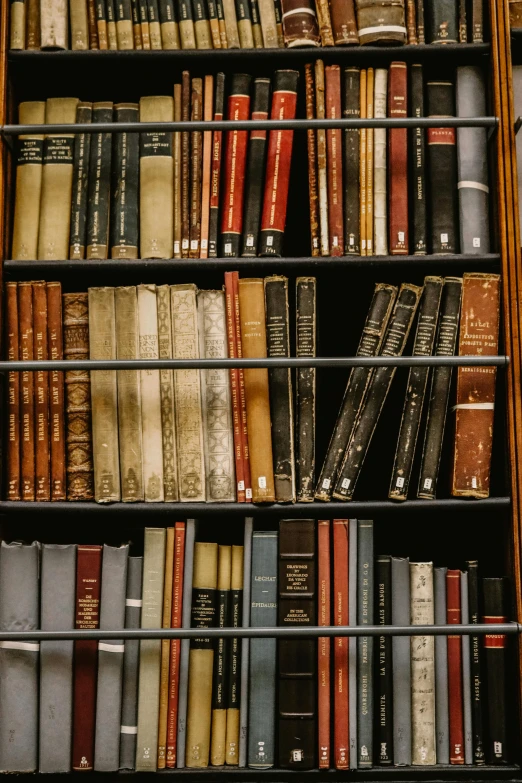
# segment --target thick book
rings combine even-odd
[[[40,24],[41,28],[40,33],[40,49],[68,49],[68,21],[67,4],[66,0],[40,0]]]
[[[392,666],[392,638],[387,635],[377,637],[376,662],[375,698],[377,709],[375,740],[378,751],[376,762],[381,766],[388,766],[393,764],[393,692]],[[376,579],[375,610],[376,622],[380,625],[392,625],[392,558],[388,555],[377,556],[375,561]]]
[[[352,45],[360,42],[357,28],[355,6],[354,0],[333,0],[330,4],[330,12],[334,45]]]
[[[212,134],[212,151],[209,211],[209,239],[208,256],[214,259],[218,254],[218,244],[221,176],[221,164],[223,152],[223,132],[215,129]],[[225,95],[225,73],[219,72],[215,77],[214,115],[213,120],[218,121],[223,120]]]
[[[44,134],[19,135],[16,156],[16,175],[12,248],[11,254],[12,260],[36,260],[38,256],[38,241],[40,202],[42,185],[44,142]],[[20,102],[18,109],[18,119],[20,124],[43,125],[45,119],[46,103],[41,101]],[[12,2],[11,9],[15,8],[17,4]]]
[[[328,165],[327,173],[328,208],[329,228],[329,247],[331,256],[341,256],[344,252],[343,190],[342,175],[342,131],[338,128],[326,130],[327,154]],[[327,119],[339,119],[341,115],[341,73],[339,65],[331,65],[325,67],[325,115]]]
[[[243,200],[248,138],[248,131],[233,130],[226,133],[224,160],[224,186],[221,204],[223,205],[221,220],[221,244],[223,257],[235,257],[239,256],[243,226]],[[227,108],[227,115],[229,120],[250,120],[250,95],[251,77],[246,74],[233,74]]]
[[[314,497],[315,477],[316,396],[316,368],[296,368],[296,400],[295,407],[296,425],[295,430],[297,434],[295,448],[296,491],[298,502],[312,502]],[[296,282],[296,354],[297,358],[316,357],[316,290],[317,286],[315,277],[297,277]]]
[[[382,3],[376,4],[371,0],[356,0],[358,37],[361,44],[371,44],[376,43],[383,44],[406,43],[407,35],[404,0],[397,2],[386,0]]]
[[[329,769],[332,751],[330,734],[331,702],[331,667],[330,662],[331,642],[330,637],[319,637],[317,646],[318,666],[318,761],[320,769]],[[330,627],[332,619],[330,533],[330,520],[319,520],[317,536],[318,588],[318,616],[317,621],[319,626]],[[340,526],[338,535],[342,535],[343,531]],[[333,640],[337,653],[337,640]]]
[[[181,640],[173,638],[170,642],[170,660],[168,698],[167,729],[166,764],[167,768],[175,768],[176,764],[177,744],[178,714]],[[182,619],[183,585],[185,553],[186,526],[184,522],[177,522],[175,526],[173,580],[172,585],[172,610],[170,627],[177,628],[181,627]]]
[[[58,370],[54,370],[49,373],[49,422],[50,444],[50,478],[51,500],[56,501],[66,500],[65,428],[64,372]],[[46,286],[47,302],[48,355],[51,360],[64,360],[63,339],[62,291],[60,282],[48,282]]]
[[[172,132],[168,131],[161,132],[156,131],[140,134],[139,203],[139,214],[140,258],[170,259],[173,253],[173,159]],[[174,102],[171,96],[149,96],[140,98],[139,112],[140,122],[172,122],[174,118]]]
[[[35,501],[50,501],[50,451],[49,428],[49,379],[47,371],[38,370],[34,374],[34,413],[35,457]],[[34,360],[39,361],[48,360],[48,324],[46,284],[42,281],[32,282],[33,296],[33,338],[34,342],[33,355]]]
[[[392,637],[393,703],[393,758],[395,766],[409,766],[412,762],[411,656],[411,647],[410,636],[400,637]],[[392,624],[402,626],[410,625],[410,583],[409,560],[405,558],[392,557],[392,585],[391,589],[392,611]]]
[[[430,174],[428,178],[428,193],[431,215],[431,252],[435,254],[449,254],[458,252],[459,246],[457,228],[458,224],[457,203],[457,156],[455,128],[428,128],[427,133],[428,161]],[[449,81],[427,81],[427,115],[439,118],[454,116],[454,85]]]
[[[243,768],[247,767],[249,722],[248,704],[249,682],[250,639],[244,637],[240,639],[241,657],[241,665],[239,686],[240,690],[239,719],[239,746],[238,761],[239,767]],[[244,521],[243,546],[243,596],[241,613],[242,627],[248,628],[250,624],[251,580],[253,524],[253,517],[246,517]]]
[[[34,419],[35,403],[34,395],[35,387],[34,373],[30,371],[23,371],[20,375],[20,427],[21,449],[21,477],[22,501],[35,501],[35,423]],[[18,286],[19,347],[19,356],[22,361],[32,361],[34,357],[33,312],[32,282],[20,282]]]
[[[23,642],[14,640],[0,642],[0,667],[2,674],[0,681],[0,771],[9,773],[36,772],[38,767],[38,674],[40,645],[35,641]],[[2,541],[0,547],[0,628],[1,632],[37,630],[39,626],[39,555],[40,545],[36,542],[26,546],[19,542],[8,543]]]
[[[86,241],[87,214],[90,151],[91,145],[91,134],[83,133],[75,135],[74,144],[72,193],[71,204],[69,247],[69,260],[81,260],[85,259]],[[93,103],[78,102],[76,113],[76,123],[92,123]]]
[[[321,41],[317,21],[315,3],[310,0],[297,0],[281,0],[284,43],[286,47],[291,48],[306,46],[320,46]]]
[[[172,370],[159,370],[160,384],[161,416],[161,424],[163,455],[163,474],[164,496],[165,502],[176,502],[179,498],[177,447],[175,429],[175,395],[174,376]],[[158,355],[160,359],[172,359],[172,341],[170,293],[170,287],[166,285],[156,286],[158,326]]]
[[[360,255],[360,218],[359,195],[360,157],[360,130],[346,128],[343,132],[343,188],[345,255]],[[343,100],[343,119],[360,119],[360,68],[356,66],[351,66],[344,69],[342,94]]]
[[[311,128],[306,131],[307,137],[308,181],[308,190],[310,206],[310,223],[311,255],[315,257],[320,255],[319,226],[319,206],[317,160],[318,154],[316,130]],[[315,104],[315,90],[314,67],[312,63],[305,63],[305,85],[306,119],[316,119]]]
[[[120,769],[134,769],[136,754],[137,711],[139,660],[139,653],[140,641],[136,639],[127,639],[124,643],[122,700],[121,705],[120,748],[119,765]],[[143,558],[130,556],[128,560],[125,608],[125,629],[136,629],[140,627],[142,599],[142,580]]]
[[[316,763],[317,735],[316,688],[317,668],[317,645],[314,639],[288,639],[280,639],[278,650],[278,737],[279,767],[294,769],[313,769]],[[316,625],[317,613],[316,568],[316,532],[314,520],[281,520],[279,525],[278,608],[278,625],[287,627],[298,624],[301,628],[307,625]]]
[[[354,637],[348,637],[348,675],[349,683],[348,687],[349,717],[349,741],[350,745],[349,756],[349,769],[358,769],[358,731],[357,676],[357,647],[358,639]],[[357,626],[357,620],[357,559],[358,520],[351,518],[349,522],[349,552],[348,575],[348,617],[350,626]]]
[[[170,656],[170,639],[161,639],[160,693],[160,702],[158,722],[157,769],[165,769],[167,764],[167,749],[169,682]],[[163,599],[162,614],[162,628],[171,628],[173,583],[175,548],[175,527],[167,527],[166,536],[166,542]]]
[[[374,638],[367,636],[362,636],[357,639],[358,657],[358,767],[365,768],[372,767],[374,762],[373,747],[374,705]],[[374,624],[374,532],[373,520],[358,520],[357,529],[357,624],[361,626]]]
[[[435,498],[450,389],[452,368],[440,366],[433,368],[424,442],[417,495],[419,498],[430,499]],[[454,356],[458,330],[462,288],[462,278],[446,277],[444,281],[435,349],[435,356]]]
[[[318,228],[320,251],[320,256],[329,256],[328,199],[328,176],[326,130],[318,127],[316,133],[317,155],[317,177],[318,199]],[[326,119],[325,84],[325,70],[323,60],[317,59],[314,64],[315,98],[315,118],[321,120]]]
[[[418,127],[410,130],[410,148],[409,152],[411,173],[409,184],[409,201],[411,205],[411,226],[410,235],[413,254],[423,255],[427,253],[427,214],[426,191],[426,136],[425,129]],[[422,64],[411,64],[409,74],[409,81],[410,115],[414,117],[424,117],[424,89],[423,68]]]
[[[448,635],[447,639],[448,653],[448,682],[449,704],[449,726],[450,764],[464,764],[465,760],[464,753],[463,691],[462,674],[462,648],[460,635]],[[447,624],[461,624],[461,571],[448,569],[446,576],[447,594]]]
[[[258,244],[264,182],[267,130],[252,130],[248,142],[248,157],[246,167],[245,182],[244,215],[242,233],[242,247],[241,256],[246,257],[257,257]],[[268,117],[270,96],[270,79],[259,77],[254,80],[254,87],[251,120],[265,121]]]
[[[175,763],[177,768],[184,768],[186,759],[187,722],[188,682],[190,639],[182,639],[180,646],[178,701],[176,755]],[[186,524],[185,539],[185,552],[183,570],[182,613],[181,628],[191,628],[192,589],[196,524],[195,519],[189,519]]]
[[[451,495],[481,498],[489,496],[496,376],[496,367],[459,367],[457,371],[457,388],[455,412],[455,439]],[[498,351],[500,291],[500,275],[467,272],[463,278],[461,324],[459,340],[459,355],[496,355]]]
[[[232,637],[229,643],[229,674],[227,686],[228,693],[227,698],[225,756],[226,764],[232,766],[239,765],[240,716],[241,698],[241,677],[242,673],[241,660],[241,640],[237,637]],[[242,619],[244,608],[243,596],[244,578],[243,572],[244,560],[244,554],[243,547],[233,545],[231,549],[230,615],[228,624],[232,627],[238,627]]]
[[[201,233],[201,220],[202,170],[202,149],[203,135],[201,131],[196,131],[191,134],[190,184],[189,246],[189,258],[196,258],[201,257],[200,247]],[[191,122],[202,122],[203,108],[203,82],[201,78],[192,78],[191,83]]]
[[[112,141],[110,133],[95,133],[91,139],[89,163],[89,170],[86,237],[86,259],[104,260],[108,258],[109,252],[109,218],[111,173]],[[93,103],[92,123],[109,123],[113,121],[113,102],[108,102]]]
[[[21,488],[21,431],[20,376],[18,372],[10,371],[8,375],[7,390],[7,408],[6,469],[7,500],[18,501],[22,499]],[[16,362],[20,357],[20,352],[18,308],[18,283],[11,281],[6,281],[5,288],[6,328],[7,360]]]
[[[77,640],[74,644],[73,728],[72,733],[72,770],[92,770],[94,766],[96,706],[98,657],[98,642],[94,640]],[[94,629],[99,628],[101,579],[102,547],[97,545],[82,545],[77,548],[75,618],[75,629]]]
[[[471,688],[472,733],[473,764],[480,765],[485,765],[485,692],[482,674],[483,668],[483,657],[482,638],[478,636],[470,636],[470,666]],[[481,623],[481,613],[482,599],[480,587],[478,560],[471,560],[466,562],[468,577],[468,595],[469,623],[476,624]]]
[[[349,715],[348,636],[341,636],[333,638],[333,703],[333,764],[336,769],[349,769]],[[349,539],[348,532],[348,520],[334,519],[333,524],[332,548],[333,556],[333,585],[334,601],[333,624],[339,626],[347,626],[349,621],[348,604],[349,591],[348,576]],[[319,607],[321,607],[321,593],[319,593]]]
[[[228,682],[230,675],[229,656],[230,642],[228,638],[220,637],[215,641],[213,670],[210,762],[211,766],[224,766],[226,758],[226,742],[228,693]],[[231,581],[232,549],[231,545],[219,545],[218,552],[217,591],[216,610],[218,627],[230,627],[230,599]]]
[[[374,148],[373,152],[374,162],[374,254],[380,256],[388,254],[388,210],[387,155],[387,130],[383,128],[375,128],[373,132],[374,136]],[[374,109],[374,118],[383,119],[387,117],[387,95],[388,71],[384,68],[377,68],[375,72]],[[390,157],[390,216],[395,206],[391,193],[392,180],[391,175],[392,161]],[[390,65],[390,81],[393,75],[392,69],[395,64]],[[394,129],[390,129],[390,142]]]
[[[389,202],[390,206],[389,223],[389,246],[391,255],[406,255],[409,251],[408,190],[408,128],[390,128],[389,133]],[[389,71],[388,94],[388,116],[392,119],[404,119],[408,113],[408,100],[407,66],[405,62],[392,62]]]
[[[412,765],[436,765],[435,659],[434,636],[412,636],[410,640],[411,644],[412,730]],[[411,625],[433,625],[435,620],[434,611],[434,597],[433,564],[429,562],[410,563],[410,577]]]
[[[10,25],[9,48],[15,50],[22,50],[26,48],[25,43],[26,15],[25,0],[11,0],[10,7]]]
[[[138,238],[139,216],[138,211],[139,189],[139,136],[135,133],[112,133],[112,158],[110,212],[109,254],[111,259],[138,259]],[[114,105],[114,122],[139,122],[139,105],[134,103],[120,103]]]
[[[435,705],[436,727],[436,759],[438,764],[449,764],[449,705],[448,682],[448,653],[447,638],[443,636],[435,636],[435,692],[436,700]],[[434,617],[436,625],[445,625],[447,621],[447,603],[446,598],[447,592],[446,583],[447,567],[434,568],[434,592],[435,598]]]
[[[488,685],[488,694],[487,707],[489,734],[486,749],[486,759],[489,764],[499,765],[507,764],[509,760],[507,740],[508,734],[506,709],[507,697],[507,659],[507,636],[502,634],[486,634],[483,639],[486,678]],[[502,578],[484,578],[482,582],[483,590],[483,612],[482,623],[505,623],[508,619],[506,610],[507,592],[506,580]]]
[[[429,0],[426,5],[426,15],[427,31],[426,42],[436,44],[459,43],[458,18],[458,3],[451,0]]]
[[[465,765],[473,765],[473,738],[471,701],[472,699],[471,682],[470,637],[467,635],[461,635],[462,657],[463,708],[464,736],[464,749]],[[461,622],[465,625],[469,624],[468,574],[467,571],[461,571]]]

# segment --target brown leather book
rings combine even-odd
[[[449,715],[450,764],[465,764],[464,747],[463,694],[462,667],[462,647],[460,635],[448,635],[447,640]],[[447,602],[446,607],[447,616],[446,620],[448,624],[461,624],[461,571],[448,569],[446,576]]]
[[[22,500],[27,501],[35,501],[35,438],[34,415],[34,372],[24,371],[21,373],[20,388],[21,441],[21,460]],[[33,309],[32,286],[31,282],[21,282],[18,287],[18,306],[19,320],[20,358],[24,361],[34,360],[33,322]]]
[[[417,36],[417,28],[416,11],[415,0],[407,0],[406,12],[407,32],[407,44],[414,45],[419,43]]]
[[[25,0],[26,8],[26,44],[25,48],[28,50],[36,50],[40,49],[41,41],[41,25],[40,0]]]
[[[245,471],[240,399],[239,392],[239,369],[231,368],[229,372],[232,408],[236,485],[236,496],[237,502],[242,503],[246,501],[245,488]],[[225,300],[227,323],[228,358],[237,358],[237,340],[235,318],[234,273],[225,271]]]
[[[168,714],[169,684],[170,644],[169,639],[162,639],[161,644],[160,693],[160,700],[158,724],[158,744],[157,765],[158,769],[166,769],[167,728]],[[168,527],[166,533],[166,542],[163,601],[162,628],[171,628],[171,616],[174,558],[175,532],[174,527]]]
[[[181,644],[180,639],[173,639],[170,643],[170,660],[167,729],[167,743],[166,764],[167,768],[176,768],[176,760],[178,719],[179,676]],[[175,522],[174,561],[172,591],[172,601],[171,628],[181,628],[182,616],[183,581],[185,544],[185,522]]]
[[[316,132],[312,129],[307,129],[308,174],[310,213],[311,256],[320,256],[319,231],[318,197],[317,178],[317,155]],[[305,66],[306,115],[306,119],[315,119],[315,91],[313,67],[309,62]]]
[[[452,483],[452,496],[484,498],[489,496],[496,376],[496,367],[459,367],[457,375],[455,438]],[[495,274],[477,273],[465,273],[463,277],[459,355],[494,355],[498,354],[500,276]]]
[[[286,47],[291,48],[303,46],[320,46],[321,42],[315,8],[315,2],[312,0],[282,0],[282,14],[284,43]]]
[[[317,174],[319,233],[320,256],[329,256],[328,208],[327,161],[326,129],[318,127],[316,136],[317,152]],[[319,59],[314,63],[315,85],[315,111],[317,119],[325,119],[326,115],[324,62]]]
[[[244,370],[246,406],[253,502],[275,502],[275,496],[271,434],[270,406],[267,367]],[[265,358],[267,354],[264,291],[264,283],[263,278],[239,279],[239,298],[242,347],[244,358]]]
[[[190,236],[190,174],[191,134],[185,131],[181,133],[181,257],[185,258],[189,258]],[[190,120],[191,97],[190,84],[190,75],[188,71],[183,71],[182,77],[181,116],[182,121],[186,122]]]
[[[190,168],[191,182],[190,205],[190,237],[189,258],[200,258],[201,216],[202,173],[202,149],[203,135],[201,131],[196,131],[191,134],[191,161]],[[194,77],[191,84],[191,121],[198,122],[202,121],[203,105],[203,79]]]
[[[199,258],[208,258],[209,246],[210,195],[211,185],[212,143],[212,131],[204,131],[203,136],[202,167],[201,223],[200,253]],[[213,117],[213,84],[214,80],[212,75],[206,75],[204,82],[204,96],[203,119],[206,121],[211,121]]]
[[[88,21],[89,35],[89,49],[95,50],[99,49],[98,35],[96,17],[96,0],[87,0]]]
[[[133,33],[134,47],[137,51],[143,49],[142,43],[141,28],[139,9],[138,4],[138,0],[131,0],[131,9],[132,19]]]
[[[404,0],[383,0],[377,4],[374,0],[356,0],[357,12],[357,25],[359,33],[359,40],[360,44],[383,43],[406,43],[407,35]]]
[[[49,470],[50,464],[49,441],[49,383],[48,372],[39,370],[34,374],[35,390],[35,406],[34,410],[35,428],[35,459],[36,501],[50,501],[50,477]],[[48,327],[46,282],[33,282],[33,355],[35,360],[39,361],[48,360]]]
[[[20,436],[21,432],[20,421],[20,373],[11,371],[8,375],[7,413],[8,417],[7,436],[7,499],[13,501],[21,501]],[[17,361],[19,357],[19,351],[18,284],[12,281],[7,281],[5,285],[6,293],[6,329],[7,357],[9,361]]]
[[[66,500],[65,440],[65,413],[64,390],[64,371],[54,370],[49,373],[49,422],[51,458],[50,468],[51,490],[51,501]],[[63,351],[62,294],[60,282],[48,282],[47,287],[48,345],[48,355],[51,360],[60,360],[64,358]]]
[[[342,175],[342,146],[341,129],[331,129],[326,131],[327,139],[328,171],[328,207],[330,256],[342,256],[344,252],[343,190]],[[326,118],[331,119],[339,119],[341,115],[341,92],[340,69],[338,65],[326,66],[325,72],[326,90]]]
[[[389,132],[389,245],[391,255],[407,254],[409,249],[408,222],[408,132],[406,128],[391,128]],[[392,62],[389,71],[388,96],[388,115],[392,118],[401,118],[406,117],[408,112],[407,99],[407,67],[405,62]]]
[[[250,462],[250,451],[248,433],[248,429],[244,369],[238,369],[239,389],[239,395],[243,465],[245,496],[246,502],[252,502],[252,484]],[[233,297],[234,301],[234,325],[236,333],[235,346],[237,358],[243,358],[243,353],[240,318],[239,287],[239,277],[238,272],[232,272]]]
[[[321,45],[324,47],[329,46],[333,46],[334,42],[332,26],[330,10],[328,0],[317,0],[316,5],[316,10],[321,41]]]
[[[335,45],[347,45],[359,43],[354,4],[354,0],[330,0],[330,6],[333,35]]]

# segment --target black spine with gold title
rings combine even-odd
[[[110,224],[110,252],[113,259],[138,259],[138,211],[139,189],[139,134],[126,132],[113,134],[113,153]],[[139,122],[139,108],[138,104],[117,104],[114,108],[115,122]]]
[[[92,138],[90,151],[87,219],[87,259],[99,259],[104,260],[108,258],[109,201],[110,189],[112,133],[95,133]],[[110,123],[113,119],[113,102],[101,102],[93,104],[93,123]]]
[[[74,145],[73,172],[69,250],[69,259],[74,260],[83,260],[85,255],[88,186],[91,134],[82,133],[75,136]],[[90,123],[92,119],[92,103],[79,103],[77,107],[76,123]]]

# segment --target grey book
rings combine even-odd
[[[277,643],[275,638],[250,639],[250,688],[249,699],[248,766],[254,768],[269,768],[274,766],[275,756],[276,665]],[[278,531],[255,531],[252,537],[250,623],[251,627],[277,627],[277,580],[278,558]]]
[[[473,731],[472,727],[471,684],[470,647],[470,637],[467,635],[462,635],[461,639],[462,647],[462,675],[463,697],[464,737],[464,747],[465,765],[473,765]],[[468,571],[461,571],[461,620],[462,624],[466,624],[470,623],[469,612],[468,579]]]
[[[457,148],[460,248],[461,253],[474,254],[490,253],[488,159],[487,128],[457,128]],[[456,85],[456,108],[458,117],[477,117],[485,115],[487,90],[482,69],[477,66],[461,66],[457,68]]]
[[[396,766],[411,765],[411,673],[410,636],[393,636],[392,641],[393,698],[394,754],[394,762]],[[402,626],[410,625],[410,584],[409,559],[392,557],[392,624]]]
[[[0,772],[36,772],[38,760],[38,685],[39,643],[30,641],[2,641],[0,645]],[[38,629],[39,609],[39,544],[24,545],[19,542],[8,544],[2,540],[0,550],[0,631],[29,631]]]
[[[59,640],[40,642],[40,702],[39,725],[39,772],[44,773],[62,773],[71,771],[72,702],[73,696],[73,640]],[[75,616],[76,552],[76,544],[63,545],[43,545],[41,567],[41,604],[40,613],[42,630],[69,630],[74,628]]]
[[[373,702],[373,662],[374,642],[373,637],[362,636],[358,638],[358,685],[357,689],[358,699],[357,707],[358,727],[358,766],[364,768],[373,766],[373,725],[374,721]],[[374,575],[373,536],[373,520],[358,520],[357,531],[357,625],[373,625],[374,609]]]
[[[98,644],[98,669],[96,711],[94,771],[109,772],[118,771],[119,765],[123,674],[124,644],[122,640],[100,640]],[[102,564],[100,614],[100,630],[117,630],[124,629],[129,546],[112,547],[104,544]]]
[[[513,81],[514,111],[515,120],[522,115],[522,65],[513,65],[513,71],[512,75]],[[519,196],[518,200],[519,210],[519,217],[520,225],[522,225],[522,133],[520,132],[515,135],[516,145],[516,150],[518,189]]]
[[[122,703],[120,733],[120,769],[134,769],[136,753],[138,677],[139,669],[139,640],[126,640],[124,647]],[[142,592],[142,579],[143,557],[128,557],[128,562],[125,612],[125,628],[132,629],[139,629],[141,620]]]
[[[188,679],[190,644],[190,639],[182,639],[180,647],[180,657],[178,699],[177,759],[176,764],[177,768],[185,768],[186,730],[186,724],[188,700]],[[183,582],[182,628],[191,628],[192,587],[193,577],[193,564],[196,521],[190,518],[186,523],[185,544],[185,552]]]
[[[349,765],[350,769],[358,769],[357,720],[357,648],[358,638],[349,636],[348,645],[349,702],[349,732],[350,754]],[[349,626],[357,626],[357,528],[358,524],[356,519],[349,519],[349,560],[348,583],[348,604]]]
[[[241,677],[239,751],[239,767],[247,767],[248,736],[248,692],[250,645],[250,639],[242,638],[241,643]],[[247,517],[245,521],[244,537],[243,600],[242,628],[249,627],[250,623],[251,571],[253,518]]]
[[[436,727],[436,758],[438,764],[449,764],[449,716],[448,681],[447,636],[435,636],[435,692],[436,700],[435,705]],[[446,581],[447,567],[434,568],[435,616],[435,625],[443,625],[447,623],[446,602]]]

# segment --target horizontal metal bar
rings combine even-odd
[[[0,361],[0,372],[9,372],[57,370],[87,370],[92,371],[110,369],[115,370],[136,369],[217,369],[240,368],[309,367],[323,368],[364,367],[459,366],[471,366],[504,367],[509,364],[509,356],[429,356],[423,357],[413,356],[389,357],[379,356],[377,357],[326,357],[304,358],[289,357],[234,359],[171,359],[95,360]]]

